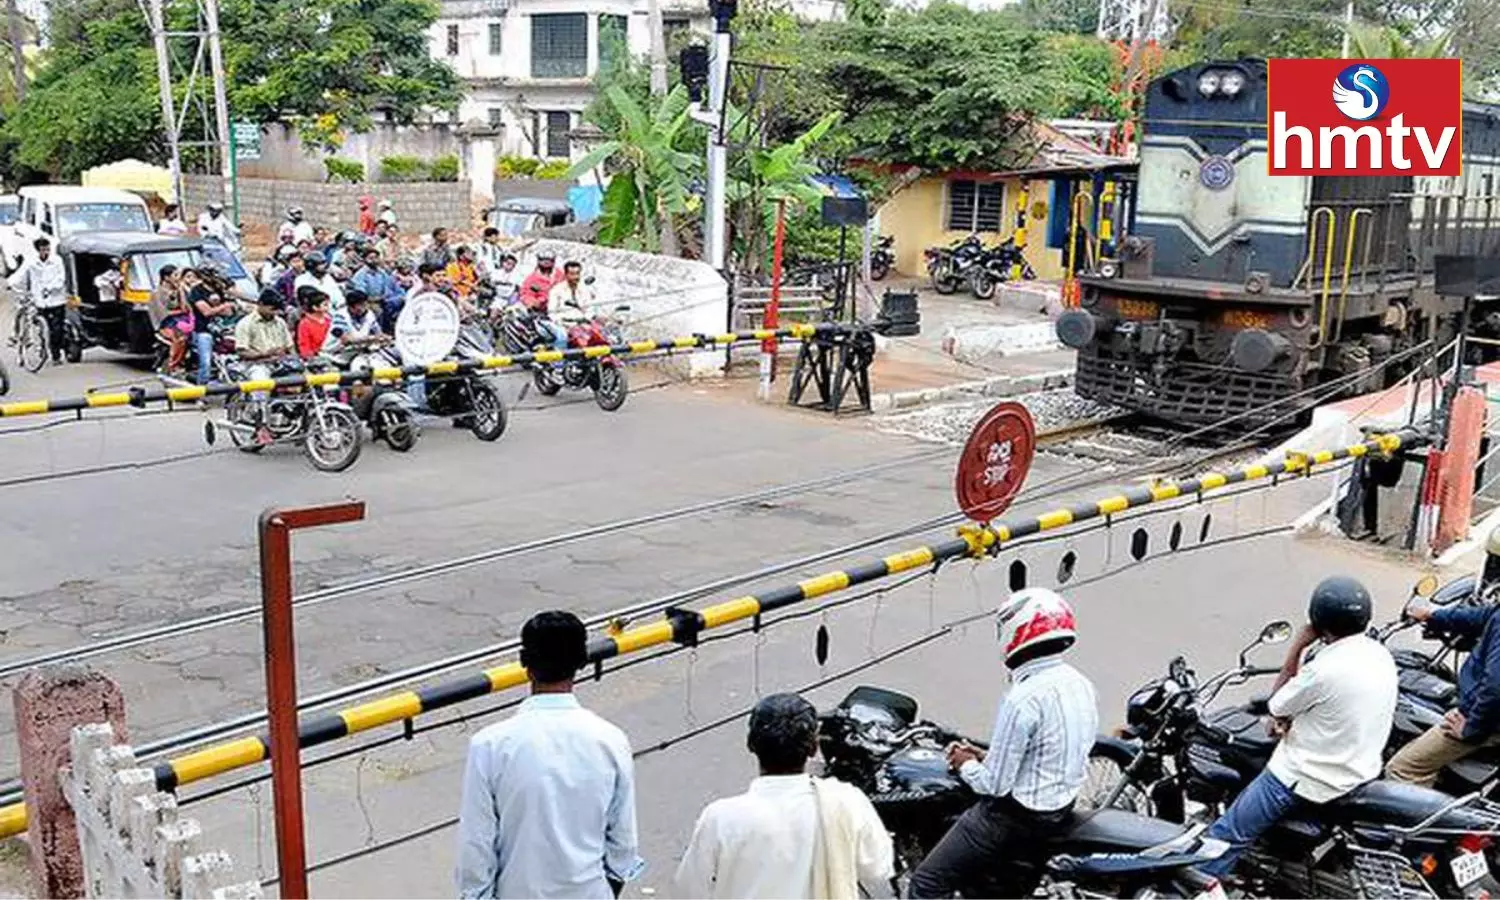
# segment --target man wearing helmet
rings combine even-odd
[[[1440,608],[1425,604],[1407,609],[1407,616],[1449,636],[1473,642],[1473,646],[1459,673],[1457,707],[1447,712],[1443,720],[1402,748],[1388,762],[1385,775],[1394,780],[1431,787],[1442,768],[1487,745],[1500,743],[1500,658],[1500,626],[1493,625],[1496,606],[1484,596],[1500,579],[1500,527],[1489,535],[1484,569],[1475,586],[1485,602],[1475,605],[1459,602]]]
[[[1013,593],[999,609],[996,627],[1013,686],[1001,699],[988,753],[967,745],[953,745],[948,750],[949,763],[981,799],[968,809],[912,873],[909,897],[947,897],[961,890],[965,896],[986,896],[980,887],[1009,856],[1008,848],[1022,841],[1030,845],[1070,826],[1072,805],[1085,779],[1086,763],[1098,726],[1096,695],[1090,680],[1059,658],[1076,640],[1075,614],[1065,600],[1051,590],[1032,588]]]
[[[314,241],[314,230],[311,224],[305,221],[302,207],[292,206],[287,211],[287,219],[278,227],[278,235],[288,235],[292,245],[298,245],[305,241],[310,242]]]
[[[1215,877],[1227,874],[1241,854],[1275,823],[1302,806],[1327,803],[1380,776],[1382,751],[1392,728],[1398,681],[1395,664],[1387,648],[1365,634],[1372,612],[1371,596],[1360,582],[1347,576],[1332,576],[1319,583],[1311,595],[1307,624],[1298,632],[1289,649],[1268,704],[1271,732],[1282,737],[1265,769],[1239,794],[1224,815],[1211,826],[1206,836],[1229,843],[1227,852],[1202,869]],[[1317,653],[1304,663],[1303,651],[1322,641]]]

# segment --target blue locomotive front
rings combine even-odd
[[[1432,256],[1444,252],[1488,253],[1500,248],[1500,204],[1492,191],[1500,159],[1500,127],[1496,107],[1465,103],[1461,178],[1281,175],[1270,172],[1267,141],[1267,67],[1262,59],[1194,64],[1151,81],[1144,104],[1138,174],[1128,229],[1116,246],[1082,270],[1079,308],[1066,311],[1057,322],[1059,339],[1078,351],[1077,393],[1173,422],[1202,426],[1231,420],[1235,430],[1292,421],[1306,408],[1334,395],[1378,388],[1415,364],[1423,349],[1450,337],[1459,326],[1460,298],[1441,298],[1432,293]],[[1500,334],[1500,315],[1480,306],[1468,328]],[[1318,151],[1344,152],[1339,142],[1357,140],[1350,134],[1316,137],[1333,145]],[[1328,92],[1327,85],[1306,85],[1308,91]]]

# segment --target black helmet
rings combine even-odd
[[[304,260],[309,268],[323,266],[327,265],[327,258],[321,251],[312,251],[304,254]]]
[[[1367,628],[1372,614],[1372,603],[1369,591],[1357,580],[1347,576],[1332,576],[1319,583],[1312,593],[1309,608],[1309,621],[1318,633],[1335,638],[1341,638],[1361,632]]]

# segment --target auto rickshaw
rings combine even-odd
[[[154,308],[150,298],[159,284],[159,271],[169,264],[181,269],[214,265],[222,270],[227,266],[220,253],[206,252],[204,239],[125,232],[86,232],[64,239],[58,249],[66,269],[70,309],[69,341],[65,349],[69,361],[77,361],[86,347],[95,346],[135,355],[155,354],[155,333],[164,310]],[[102,300],[95,279],[112,269],[118,269],[123,277],[119,301]],[[233,283],[250,277],[231,254],[225,277]]]

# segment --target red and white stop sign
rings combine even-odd
[[[955,489],[960,509],[975,522],[988,523],[1004,512],[1022,487],[1035,453],[1035,424],[1028,410],[1017,402],[1002,402],[985,414],[972,430],[958,461]]]

